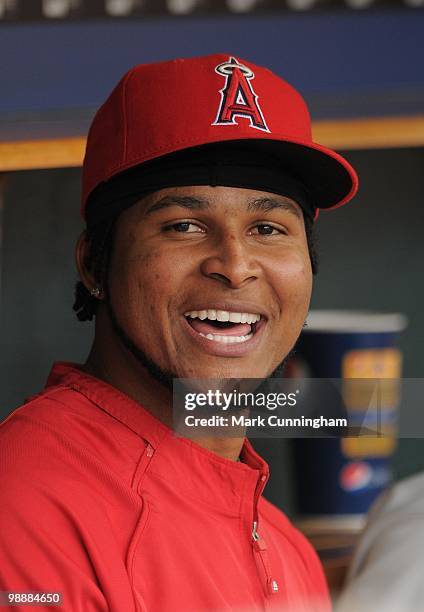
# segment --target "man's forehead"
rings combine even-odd
[[[303,220],[302,208],[295,201],[287,196],[266,192],[236,187],[216,186],[189,186],[185,187],[165,188],[150,194],[138,202],[138,207],[143,217],[149,217],[162,210],[173,207],[178,207],[193,211],[202,211],[219,212],[220,207],[225,204],[247,212],[267,212],[276,210],[288,212]]]

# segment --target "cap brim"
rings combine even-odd
[[[284,168],[300,180],[305,186],[312,197],[314,206],[320,209],[332,209],[343,205],[353,198],[358,189],[358,178],[354,169],[343,157],[334,151],[316,143],[307,143],[290,140],[256,139],[248,141],[259,151],[276,155]]]
[[[119,194],[119,198],[114,196],[111,187],[111,182],[138,170],[142,168],[149,169],[149,164],[157,161],[179,157],[180,153],[188,154],[196,151],[206,149],[213,153],[218,159],[229,150],[228,146],[236,145],[234,156],[239,155],[242,148],[244,161],[246,157],[273,169],[275,179],[275,169],[281,168],[282,182],[285,175],[296,180],[305,189],[308,203],[313,211],[316,220],[320,209],[330,209],[339,207],[348,202],[355,194],[358,188],[358,178],[354,169],[342,156],[332,150],[310,141],[306,142],[291,140],[280,137],[279,139],[269,138],[244,138],[219,140],[199,143],[186,143],[180,149],[176,147],[162,156],[153,156],[148,160],[143,160],[119,172],[108,181],[97,186],[96,191],[103,189],[107,191],[109,201],[111,197],[121,206],[119,202],[123,196],[122,185],[114,190]],[[133,175],[131,182],[131,195],[143,193],[146,188],[146,176],[142,172],[141,177],[141,185],[135,184]],[[162,178],[154,183],[163,187],[165,183]],[[148,192],[156,190],[150,184]],[[102,209],[106,203],[101,201]],[[196,178],[190,175],[189,180]]]

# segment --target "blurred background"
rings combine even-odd
[[[83,226],[79,216],[80,170],[87,128],[94,113],[121,75],[134,64],[223,51],[270,67],[298,88],[308,101],[312,115],[315,140],[341,151],[360,173],[360,192],[352,204],[330,214],[321,213],[318,223],[320,270],[315,282],[313,308],[374,310],[405,313],[410,324],[400,338],[404,377],[421,377],[424,371],[422,318],[424,247],[423,233],[424,105],[424,0],[0,0],[0,229],[1,323],[0,413],[2,417],[43,387],[53,360],[84,361],[94,332],[91,323],[78,323],[72,311],[75,271],[73,257],[74,243]],[[253,443],[270,462],[273,475],[267,491],[270,498],[292,516],[296,514],[293,458],[288,440],[257,440]],[[424,440],[400,440],[394,459],[395,479],[424,469]]]

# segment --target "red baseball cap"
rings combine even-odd
[[[121,173],[140,164],[195,147],[228,142],[248,144],[277,158],[283,170],[295,176],[307,189],[316,209],[336,208],[348,202],[357,192],[358,178],[353,168],[341,155],[312,141],[310,116],[305,101],[293,87],[270,70],[230,55],[217,54],[203,57],[175,60],[136,66],[127,72],[95,115],[89,132],[83,168],[82,214],[85,218],[87,202],[95,189]]]

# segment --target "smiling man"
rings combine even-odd
[[[77,243],[76,256],[80,276],[74,308],[82,321],[96,318],[94,343],[85,365],[56,363],[44,391],[16,411],[2,424],[2,486],[7,495],[1,510],[0,591],[60,593],[64,611],[185,611],[328,610],[329,602],[324,576],[314,551],[283,514],[261,496],[268,477],[268,467],[245,438],[181,438],[172,431],[172,382],[174,378],[263,378],[280,375],[284,361],[295,344],[307,316],[315,267],[312,228],[319,209],[339,206],[350,199],[358,188],[355,172],[341,156],[311,141],[309,116],[304,101],[293,88],[270,71],[233,57],[216,56],[137,66],[123,78],[96,115],[90,130],[84,164],[82,212],[88,227]]]

